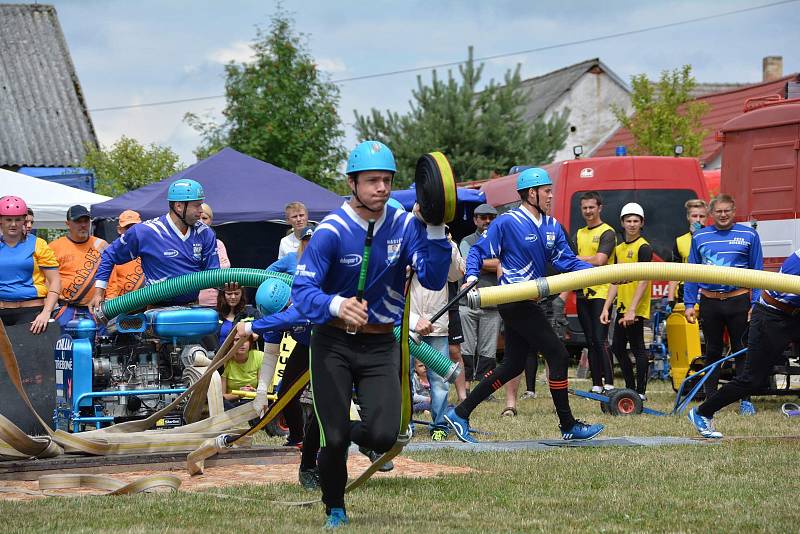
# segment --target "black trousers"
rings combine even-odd
[[[560,424],[563,430],[571,428],[575,422],[569,405],[567,375],[569,355],[565,347],[554,331],[541,307],[533,302],[528,301],[501,305],[498,307],[505,326],[505,353],[502,361],[495,369],[488,372],[463,402],[456,407],[456,414],[466,419],[474,409],[494,391],[498,390],[507,382],[522,373],[530,356],[540,352],[549,366],[549,386]]]
[[[645,347],[643,328],[645,319],[637,316],[634,323],[629,326],[623,326],[619,323],[615,324],[612,344],[613,350],[625,380],[626,388],[633,389],[638,393],[645,395],[649,369],[649,355]],[[636,372],[635,376],[628,353],[628,344],[636,360]],[[618,312],[617,318],[622,318],[622,312]]]
[[[0,310],[0,318],[5,326],[10,326],[25,323],[30,323],[43,311],[43,306],[36,306],[34,307],[28,307],[4,309]]]
[[[536,384],[536,376],[538,372],[538,365],[539,353],[532,353],[527,359],[525,365],[526,391],[535,392]]]
[[[721,359],[724,348],[724,332],[726,327],[729,335],[731,352],[737,352],[743,348],[743,337],[747,328],[747,317],[751,304],[749,294],[745,294],[724,300],[701,297],[699,315],[700,325],[703,331],[706,345],[706,364],[710,364]],[[719,379],[719,369],[704,383],[704,390],[707,399],[717,390]],[[743,354],[735,358],[735,364],[737,377],[743,370],[746,355]]]
[[[398,438],[401,411],[400,350],[392,334],[361,334],[351,335],[337,328],[323,325],[314,328],[311,344],[311,371],[314,406],[320,426],[321,449],[318,460],[323,501],[328,512],[331,508],[344,507],[344,491],[347,480],[346,453],[351,441],[380,453],[388,451]],[[353,387],[359,399],[361,421],[351,422],[349,416]]]
[[[310,469],[315,467],[317,463],[317,456],[320,446],[320,434],[318,422],[315,416],[310,417],[304,424],[304,420],[300,398],[302,394],[302,389],[289,402],[282,412],[289,431],[288,442],[298,443],[302,441],[301,469]],[[293,382],[309,368],[309,347],[297,342],[287,362],[277,395],[280,399]]]
[[[790,341],[800,341],[800,316],[793,316],[758,303],[753,310],[748,337],[748,349],[741,370],[732,381],[726,384],[698,407],[698,413],[706,417],[712,417],[717,411],[730,404],[747,397],[764,384],[776,364],[781,364],[783,357],[783,352]]]
[[[613,385],[613,371],[610,358],[606,346],[606,341],[608,334],[608,326],[601,323],[600,318],[604,304],[604,299],[596,298],[592,299],[576,298],[578,319],[585,336],[588,347],[588,357],[593,386],[601,386],[605,384]]]

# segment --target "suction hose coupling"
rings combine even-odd
[[[474,288],[468,292],[466,297],[468,305],[471,309],[475,310],[480,309],[480,300],[481,302],[480,294],[478,288]]]
[[[446,376],[444,374],[442,377],[446,382],[451,383],[455,383],[456,378],[462,373],[463,369],[462,365],[458,362],[454,362],[454,365],[451,366]]]

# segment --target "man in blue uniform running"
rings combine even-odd
[[[169,213],[133,226],[104,250],[97,272],[95,285],[97,289],[90,305],[91,309],[98,308],[103,301],[109,278],[114,265],[122,265],[140,256],[146,286],[155,283],[184,274],[220,268],[214,231],[200,221],[204,196],[202,185],[192,179],[179,179],[171,184],[168,191]],[[177,297],[168,303],[181,305],[197,301],[198,292],[194,292]]]
[[[545,169],[531,168],[520,173],[517,182],[517,190],[522,201],[521,207],[500,215],[489,228],[487,236],[478,241],[470,250],[467,260],[466,281],[470,283],[478,278],[484,258],[499,258],[501,273],[500,286],[531,280],[545,276],[548,262],[560,271],[565,272],[591,268],[590,264],[577,259],[571,249],[559,222],[547,214],[552,203],[553,184]],[[541,352],[549,368],[548,382],[564,440],[588,440],[600,433],[604,428],[601,424],[589,425],[574,418],[569,404],[567,375],[569,354],[551,326],[541,307],[529,300],[497,306],[504,323],[505,354],[502,362],[497,368],[486,373],[479,384],[462,403],[446,412],[445,418],[461,441],[472,443],[478,442],[471,434],[468,420],[472,411],[502,385],[522,373],[528,356]]]
[[[703,403],[689,412],[688,418],[701,435],[708,438],[722,438],[722,433],[716,430],[713,420],[714,414],[726,406],[746,398],[764,385],[765,381],[773,372],[773,366],[782,364],[784,351],[790,341],[800,342],[800,295],[761,290],[759,300],[755,305],[752,312],[747,339],[747,351],[740,373],[738,361],[736,377],[712,395]],[[800,275],[800,248],[783,261],[780,272],[793,275]]]
[[[321,428],[321,450],[319,456],[320,483],[327,516],[326,528],[336,528],[349,522],[345,512],[344,493],[347,480],[346,453],[351,441],[376,453],[388,451],[397,440],[401,410],[401,378],[399,349],[392,332],[394,325],[400,321],[405,301],[406,267],[411,266],[424,287],[436,291],[445,286],[452,248],[446,238],[444,225],[428,225],[414,215],[387,205],[396,168],[394,157],[388,147],[377,141],[364,141],[352,151],[347,161],[347,175],[352,198],[326,217],[317,228],[297,266],[291,298],[302,315],[315,324],[311,340],[311,382],[315,409]],[[376,220],[363,300],[356,299],[356,294],[369,219]],[[354,386],[359,401],[361,421],[351,422],[348,414]]]

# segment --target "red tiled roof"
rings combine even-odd
[[[700,158],[701,163],[705,164],[711,162],[718,156],[722,146],[716,139],[716,132],[729,120],[743,113],[745,101],[749,99],[777,94],[781,94],[787,81],[800,81],[800,74],[793,74],[774,81],[746,86],[742,88],[697,98],[696,101],[705,102],[709,105],[709,110],[701,121],[703,127],[708,132],[702,143],[702,154]],[[601,156],[615,156],[615,147],[620,145],[633,146],[633,138],[629,130],[620,127],[602,144],[591,154],[592,157]]]

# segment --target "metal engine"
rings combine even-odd
[[[88,318],[79,318],[69,322],[55,347],[56,379],[56,409],[54,419],[56,428],[75,432],[89,427],[96,428],[119,422],[143,418],[166,406],[198,378],[202,372],[196,366],[207,366],[213,356],[200,344],[203,337],[217,334],[218,316],[215,310],[206,308],[171,307],[154,309],[136,315],[122,315],[110,322],[99,336],[94,321]],[[170,427],[182,424],[181,412],[177,412],[161,421],[162,426]]]

